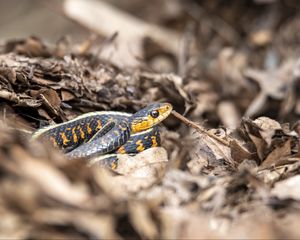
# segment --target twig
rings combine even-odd
[[[40,94],[39,96],[42,100],[45,106],[50,112],[56,116],[59,116],[57,109],[55,109],[55,108],[48,100],[43,94]]]
[[[222,139],[215,135],[211,133],[206,130],[201,126],[194,122],[186,118],[182,115],[178,113],[174,110],[173,109],[172,113],[174,116],[189,126],[194,128],[195,129],[199,132],[207,135],[211,138],[212,138],[217,141],[228,147],[230,146],[229,142],[223,139]]]

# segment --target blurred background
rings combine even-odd
[[[0,0],[0,112],[5,122],[17,122],[12,129],[0,123],[0,238],[23,239],[193,239],[256,238],[260,239],[299,238],[300,204],[299,186],[300,158],[299,150],[300,86],[300,0],[113,0],[109,1],[89,0],[42,1],[38,0]],[[171,116],[164,123],[162,155],[152,153],[143,159],[157,160],[157,165],[146,163],[138,158],[136,167],[123,160],[123,171],[116,174],[101,168],[86,167],[86,162],[73,162],[48,146],[24,137],[16,128],[35,130],[42,126],[69,120],[83,113],[104,110],[135,112],[148,104],[157,101],[171,103],[176,111],[186,116],[185,124]]]
[[[1,0],[0,3],[0,33],[1,39],[24,38],[34,34],[49,41],[56,41],[63,36],[68,35],[76,39],[81,39],[87,35],[88,31],[64,16],[62,8],[62,1],[58,0],[49,1],[29,0],[20,1],[16,0],[9,1]]]
[[[196,119],[209,119],[211,126],[237,126],[241,116],[255,117],[265,115],[284,121],[296,121],[300,114],[300,103],[297,92],[299,85],[296,79],[298,75],[297,58],[300,52],[300,15],[299,0],[214,0],[210,1],[194,0],[162,0],[146,1],[138,0],[128,1],[72,0],[58,1],[18,0],[8,1],[0,0],[0,39],[4,42],[10,39],[26,38],[33,35],[46,42],[55,43],[66,37],[70,45],[90,40],[91,52],[96,53],[101,59],[105,59],[121,67],[145,67],[159,73],[175,73],[182,77],[185,90],[195,96],[197,105],[192,117]],[[233,119],[224,119],[224,111],[230,111]]]

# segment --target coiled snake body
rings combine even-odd
[[[90,158],[95,156],[99,156],[110,153],[124,153],[135,154],[148,148],[160,145],[160,136],[157,124],[164,120],[168,116],[172,110],[172,106],[167,103],[154,103],[133,114],[126,113],[122,112],[106,111],[93,112],[82,115],[72,120],[59,124],[49,126],[39,129],[33,134],[33,138],[49,141],[56,147],[63,150],[69,158],[73,159],[82,158]],[[115,158],[110,157],[108,158],[103,158],[103,165],[115,166]]]

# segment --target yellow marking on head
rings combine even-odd
[[[97,125],[96,130],[100,130],[102,127],[102,125],[101,120],[97,120]]]
[[[151,110],[150,109],[146,117],[134,119],[131,125],[131,129],[132,133],[135,133],[143,131],[148,129],[164,120],[167,116],[168,117],[172,110],[172,105],[168,103],[163,103],[165,104],[160,104],[160,106]],[[157,111],[159,116],[155,117],[150,113],[154,111]]]
[[[125,154],[126,152],[125,148],[123,147],[125,146],[121,146],[117,151],[117,153],[121,154]]]
[[[67,130],[71,130],[71,128],[69,127],[67,128],[65,129]]]
[[[171,112],[173,108],[171,104],[167,103],[164,104],[164,105],[157,109],[159,113],[159,117],[157,118],[160,118],[160,122],[161,121],[167,117]],[[155,119],[157,119],[156,117]]]
[[[79,129],[81,139],[85,139],[85,134],[81,127],[81,126],[76,127]]]
[[[63,145],[67,145],[68,141],[69,142],[71,141],[69,140],[64,132],[61,132],[60,135],[63,141]]]
[[[141,131],[140,128],[140,123],[134,123],[133,121],[132,125],[131,129],[132,128],[131,132],[132,130],[132,133],[136,133]]]
[[[157,147],[158,146],[158,142],[157,141],[156,136],[151,136],[152,144],[151,148],[152,147]]]
[[[50,140],[52,144],[54,147],[58,147],[58,145],[56,139],[54,137],[50,137]]]
[[[87,131],[89,135],[92,133],[92,130],[90,126],[90,123],[87,123]]]
[[[143,129],[147,129],[153,125],[153,119],[148,117],[148,120],[146,121],[141,122],[141,128]]]
[[[133,124],[132,128],[132,132],[135,133],[143,131],[147,129],[148,129],[153,126],[152,122],[153,123],[152,119],[147,119],[149,120],[146,120],[139,122],[135,124]]]
[[[142,140],[139,140],[136,142],[137,146],[136,150],[139,152],[144,151],[145,150],[145,146],[144,148]]]
[[[76,144],[78,142],[78,138],[75,131],[75,128],[73,128],[72,131],[73,140]]]

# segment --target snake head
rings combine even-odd
[[[131,129],[132,133],[140,132],[148,129],[164,120],[171,113],[172,109],[172,105],[168,103],[153,103],[142,109],[136,113],[131,116]]]

